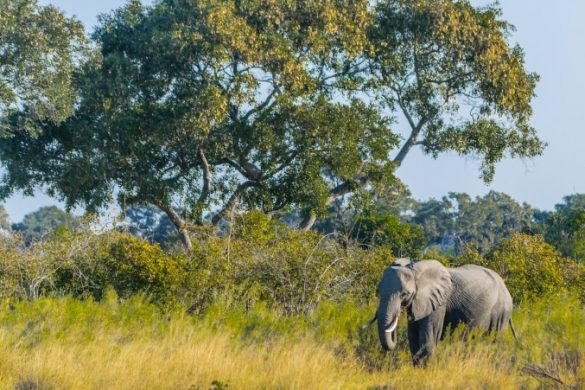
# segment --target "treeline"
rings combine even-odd
[[[78,297],[100,299],[108,287],[113,287],[121,297],[127,298],[135,294],[145,294],[162,306],[178,304],[193,311],[199,310],[225,294],[245,305],[261,300],[287,313],[309,312],[323,299],[341,300],[349,298],[364,302],[373,301],[379,276],[393,257],[435,258],[453,266],[468,263],[485,265],[503,274],[516,301],[572,290],[582,293],[585,280],[585,266],[579,250],[585,204],[583,195],[570,195],[550,213],[536,210],[525,204],[520,205],[507,195],[492,192],[474,199],[465,194],[450,194],[442,199],[417,202],[409,197],[394,201],[361,201],[361,210],[357,203],[340,205],[311,232],[296,228],[294,213],[271,218],[259,211],[236,214],[218,229],[211,226],[202,228],[192,234],[193,247],[189,252],[184,249],[173,225],[152,207],[131,208],[108,230],[96,233],[86,221],[53,207],[43,208],[26,216],[21,223],[12,225],[13,233],[4,236],[3,271],[6,298],[34,299],[43,294],[72,294]]]
[[[484,196],[472,197],[464,193],[450,193],[442,198],[419,201],[411,198],[407,193],[393,199],[380,199],[368,202],[366,206],[356,207],[339,204],[337,208],[331,209],[332,213],[318,228],[321,232],[342,231],[362,244],[373,245],[390,245],[396,255],[406,255],[416,257],[428,252],[436,252],[446,255],[458,255],[473,247],[481,254],[486,254],[495,248],[499,242],[516,232],[544,236],[545,240],[564,256],[581,262],[585,261],[585,194],[575,194],[567,196],[550,211],[543,211],[524,203],[520,203],[504,193],[491,191]]]
[[[444,256],[459,255],[473,248],[480,254],[485,254],[494,249],[502,240],[517,232],[532,235],[542,235],[546,241],[564,256],[580,262],[585,262],[585,194],[575,194],[567,196],[551,211],[539,210],[525,203],[519,203],[506,194],[492,191],[483,196],[473,197],[464,193],[451,193],[441,198],[418,202],[406,191],[391,199],[385,198],[339,202],[329,209],[329,215],[317,224],[314,230],[322,234],[335,234],[364,247],[388,246],[395,256],[408,256],[419,258],[430,252]],[[160,245],[167,250],[179,250],[179,239],[175,227],[166,215],[156,208],[147,206],[132,206],[123,211],[115,223],[118,229]],[[0,207],[0,228],[6,233],[14,232],[22,235],[27,243],[45,239],[56,229],[67,229],[71,231],[88,228],[82,217],[77,217],[54,206],[42,208],[26,215],[21,223],[12,223],[4,207]],[[290,212],[273,216],[291,228],[297,228],[299,221],[298,213]],[[230,225],[229,220],[216,231],[221,235],[225,234]]]

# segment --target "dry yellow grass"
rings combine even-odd
[[[569,349],[584,354],[583,339],[578,330],[567,334],[564,341],[557,335],[553,343],[546,343],[518,349],[509,335],[494,342],[485,339],[465,341],[456,338],[441,345],[426,368],[413,368],[409,363],[409,354],[402,348],[393,363],[382,369],[368,369],[355,353],[341,352],[340,343],[321,340],[310,330],[291,336],[270,337],[260,341],[244,339],[237,331],[219,328],[181,315],[173,315],[169,318],[130,307],[128,317],[108,318],[108,310],[123,310],[100,304],[48,299],[35,305],[42,307],[20,315],[18,310],[28,310],[25,303],[13,314],[0,319],[0,389],[208,389],[216,380],[216,389],[228,384],[229,389],[504,389],[548,387],[554,384],[549,380],[540,381],[520,374],[520,369],[526,361],[542,364],[575,388],[584,385],[585,367],[582,358],[564,365],[549,354],[552,349],[559,353]],[[539,323],[528,322],[532,308],[518,312],[518,327],[527,344],[543,338],[529,332],[559,326],[553,322],[557,317],[570,327],[584,312],[572,313],[566,307],[563,313],[551,313]],[[43,311],[42,304],[54,306]]]
[[[0,376],[6,389],[13,388],[18,383],[34,383],[42,386],[69,389],[208,389],[215,379],[238,389],[361,389],[385,386],[396,388],[484,389],[489,388],[499,389],[514,388],[518,385],[517,376],[510,363],[498,368],[492,352],[480,348],[471,354],[462,347],[448,353],[443,349],[426,369],[416,369],[407,364],[395,370],[368,372],[354,357],[337,357],[333,349],[307,338],[293,343],[283,339],[268,345],[243,345],[229,336],[205,331],[182,329],[160,339],[117,341],[109,335],[98,336],[90,344],[52,343],[31,348],[0,350]]]

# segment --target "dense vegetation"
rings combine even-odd
[[[201,1],[159,0],[149,7],[135,0],[101,18],[95,31],[86,38],[81,23],[33,0],[0,0],[0,198],[5,199],[20,190],[29,195],[40,188],[87,213],[82,219],[55,207],[44,207],[13,224],[3,208],[0,217],[0,387],[23,389],[88,388],[486,388],[585,386],[584,336],[581,330],[585,314],[585,195],[569,195],[552,211],[540,211],[495,191],[477,199],[458,192],[424,202],[413,199],[394,173],[414,147],[434,157],[446,151],[481,159],[480,176],[489,183],[502,157],[535,157],[546,147],[530,124],[537,75],[525,69],[522,49],[509,43],[512,26],[503,19],[498,4],[478,8],[463,0],[295,1]],[[413,369],[404,338],[398,351],[382,354],[373,330],[361,327],[374,313],[377,283],[384,268],[398,256],[433,257],[450,266],[473,263],[493,268],[504,277],[518,307],[513,316],[523,344],[514,343],[509,332],[498,338],[457,333],[442,344],[426,369]],[[116,204],[122,210],[120,217],[104,228],[99,213]],[[406,129],[397,128],[402,115]]]
[[[504,276],[516,300],[514,319],[522,345],[517,345],[508,331],[494,343],[490,338],[453,336],[441,345],[426,369],[413,369],[404,331],[397,350],[389,354],[382,353],[374,328],[362,328],[375,310],[378,278],[392,257],[389,247],[365,248],[330,237],[292,229],[257,212],[239,219],[232,232],[222,237],[201,233],[191,252],[165,252],[157,245],[123,232],[77,233],[59,230],[45,240],[28,245],[10,238],[3,239],[0,289],[5,310],[0,311],[0,377],[5,386],[117,388],[170,387],[217,388],[303,388],[425,387],[430,388],[535,388],[564,384],[578,388],[585,384],[584,337],[580,327],[584,317],[585,267],[562,256],[540,236],[515,233],[486,256],[470,250],[460,257],[440,260],[453,263],[474,262],[491,266]]]

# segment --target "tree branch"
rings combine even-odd
[[[203,209],[206,202],[209,196],[211,185],[211,178],[210,167],[207,159],[204,153],[203,149],[200,148],[198,152],[201,162],[201,166],[203,170],[203,184],[201,193],[197,201],[196,205],[195,216],[195,220],[198,225],[203,225]]]
[[[253,181],[247,181],[238,185],[238,186],[230,198],[226,203],[222,209],[212,218],[212,225],[217,226],[221,220],[225,217],[225,215],[233,211],[234,210],[241,195],[249,188],[258,185],[258,183]]]
[[[175,210],[169,205],[165,203],[158,201],[153,201],[149,202],[156,206],[164,212],[165,212],[178,231],[181,241],[188,252],[192,250],[192,244],[188,233],[187,224]]]
[[[220,160],[221,163],[225,163],[231,166],[237,170],[242,176],[248,180],[256,182],[262,178],[263,174],[262,170],[252,163],[244,161],[241,164],[237,162],[226,157],[225,157]]]
[[[325,206],[329,206],[337,199],[342,196],[350,193],[354,191],[356,187],[365,187],[371,181],[371,175],[365,174],[353,180],[346,181],[333,188],[325,202]],[[308,210],[307,214],[301,223],[300,222],[299,228],[306,231],[310,230],[316,221],[316,214],[312,210]]]
[[[246,121],[253,115],[256,113],[261,111],[268,107],[271,102],[273,101],[273,97],[277,94],[277,90],[273,89],[272,91],[265,100],[254,108],[249,111],[244,115],[243,120]]]

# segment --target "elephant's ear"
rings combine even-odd
[[[414,263],[414,270],[416,287],[417,289],[410,308],[413,322],[419,320],[429,315],[439,307],[445,304],[451,294],[453,287],[450,274],[446,268],[442,264],[435,260],[426,260]]]

